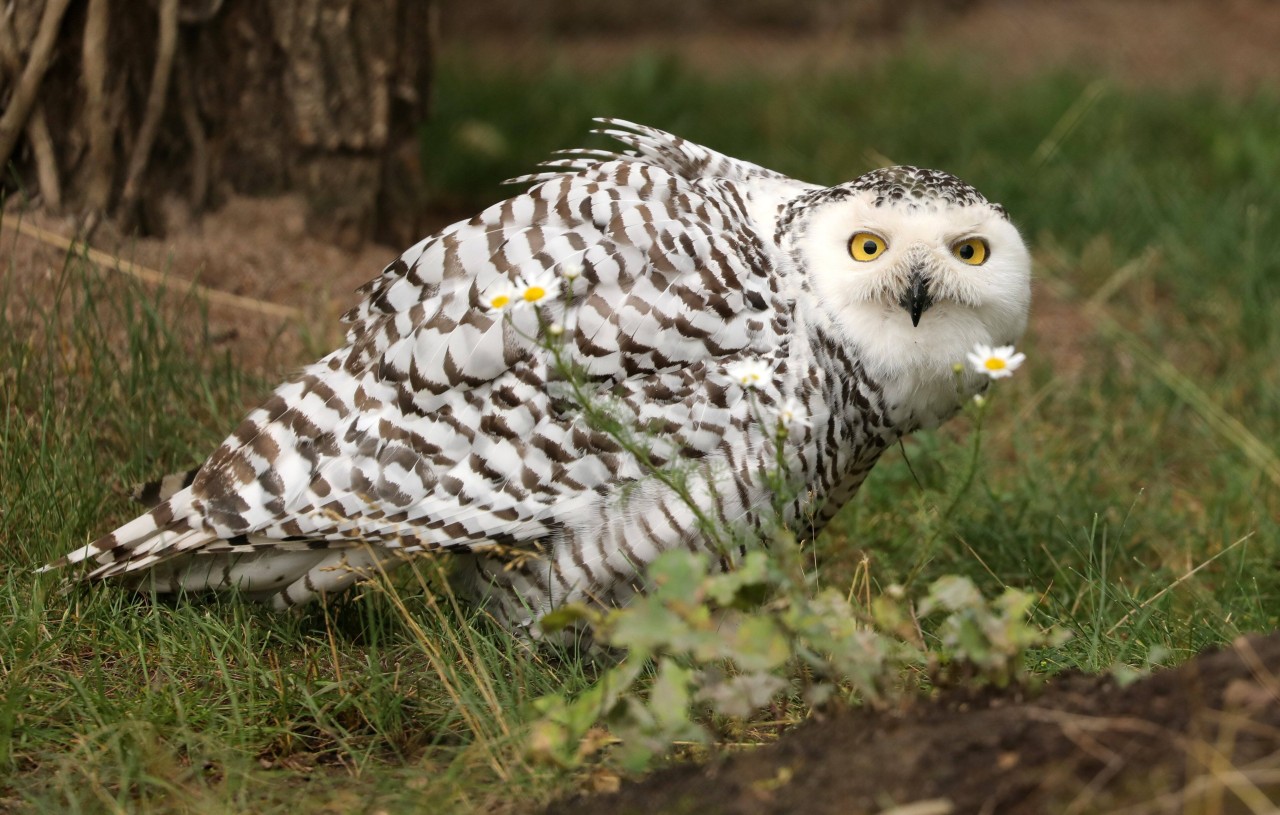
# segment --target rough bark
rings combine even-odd
[[[0,35],[0,162],[9,162],[2,184],[11,198],[39,193],[45,206],[61,207],[90,227],[105,216],[146,233],[164,232],[166,212],[176,200],[195,213],[231,194],[301,193],[311,205],[311,228],[348,245],[371,237],[403,244],[416,237],[421,200],[417,127],[427,115],[432,45],[430,0],[150,0],[92,0],[67,6],[66,0],[13,0]]]

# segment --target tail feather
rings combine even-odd
[[[341,590],[362,579],[371,578],[403,557],[385,547],[364,545],[352,539],[324,544],[309,540],[279,540],[250,535],[225,541],[185,520],[193,501],[189,488],[193,472],[163,478],[136,491],[139,500],[160,499],[153,508],[110,533],[41,568],[40,572],[84,562],[94,564],[85,577],[92,580],[120,578],[137,589],[166,593],[212,591],[238,589],[277,608],[292,607]]]
[[[130,494],[132,499],[148,508],[153,508],[166,501],[181,490],[191,486],[200,470],[198,467],[186,471],[169,474],[159,479],[141,484],[134,487]]]
[[[103,564],[112,564],[129,557],[132,550],[161,531],[152,511],[138,517],[111,533],[65,555],[40,569],[42,573],[55,568],[77,564],[92,558]]]
[[[397,565],[402,558],[380,547],[365,547],[357,549],[289,551],[261,550],[246,552],[199,552],[163,561],[144,572],[130,572],[128,582],[137,589],[166,593],[240,590],[253,599],[269,603],[279,610],[303,604],[324,595],[338,592],[361,580],[372,578]]]
[[[77,549],[41,568],[39,572],[77,564],[92,559],[99,564],[88,576],[95,579],[145,567],[164,557],[184,551],[212,539],[209,534],[199,530],[192,530],[185,519],[191,503],[190,490],[184,488],[146,512],[108,534]]]
[[[106,554],[116,556],[108,562],[104,562],[89,575],[91,579],[103,579],[149,568],[160,562],[174,558],[216,540],[206,531],[181,528],[159,531],[134,545],[122,547]]]

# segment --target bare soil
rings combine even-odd
[[[795,2],[791,0],[752,0],[731,6],[694,0],[658,0],[643,4],[608,3],[603,0],[574,0],[560,4],[512,4],[502,0],[476,0],[443,8],[443,49],[465,50],[499,62],[556,63],[590,71],[624,63],[643,52],[671,53],[707,76],[730,76],[746,64],[786,77],[838,71],[851,73],[904,52],[966,63],[998,84],[1049,70],[1072,69],[1098,74],[1124,85],[1157,88],[1207,86],[1242,94],[1278,86],[1280,75],[1280,4],[1267,0],[869,0],[853,3]],[[589,10],[591,26],[580,24]]]
[[[359,249],[343,248],[305,231],[306,204],[295,195],[270,198],[231,197],[224,206],[195,222],[178,213],[171,220],[163,238],[133,238],[113,232],[107,224],[99,228],[91,243],[120,262],[89,265],[108,287],[138,285],[126,269],[132,264],[165,276],[163,307],[178,325],[191,324],[191,353],[230,352],[243,369],[271,380],[337,346],[343,333],[339,316],[358,302],[353,290],[379,273],[401,250],[369,243]],[[71,236],[74,228],[63,219],[39,212],[19,212],[15,205],[4,215],[0,237],[0,273],[16,296],[8,298],[4,320],[23,320],[28,298],[40,303],[51,295],[67,261],[67,251],[18,231],[19,221],[58,235]],[[260,313],[253,308],[209,302],[207,311],[208,347],[196,329],[200,320],[184,320],[194,307],[187,295],[192,283],[251,300],[298,309],[296,318]]]
[[[654,813],[724,815],[841,814],[895,812],[899,815],[942,815],[946,813],[1274,813],[1280,800],[1280,636],[1237,640],[1233,646],[1122,687],[1111,676],[1062,675],[1037,690],[946,691],[898,710],[853,710],[802,726],[769,746],[725,756],[700,766],[678,765],[624,786],[617,794],[581,798],[546,809],[556,815]]]

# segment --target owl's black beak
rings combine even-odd
[[[921,316],[933,303],[932,297],[929,290],[928,281],[921,269],[913,269],[908,289],[904,293],[899,304],[910,313],[913,327],[918,326]]]

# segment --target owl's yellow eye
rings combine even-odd
[[[952,245],[952,251],[955,257],[967,264],[976,266],[984,264],[989,254],[989,248],[986,242],[979,238],[970,238]]]
[[[858,232],[851,238],[849,249],[851,255],[856,261],[865,262],[874,260],[886,251],[887,245],[883,239],[869,232]]]

